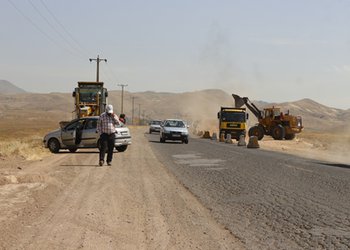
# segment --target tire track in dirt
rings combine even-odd
[[[1,246],[7,249],[77,249],[81,248],[94,249],[243,249],[239,241],[212,218],[208,210],[202,206],[194,196],[180,184],[168,170],[158,161],[143,134],[143,129],[133,129],[133,145],[123,153],[115,153],[112,166],[97,167],[98,154],[96,150],[82,150],[74,154],[57,154],[31,167],[27,172],[34,171],[49,175],[53,179],[43,191],[34,194],[32,203],[23,208],[21,216],[10,223],[6,234],[13,237],[0,237],[4,241]]]

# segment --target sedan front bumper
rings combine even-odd
[[[188,135],[186,134],[179,133],[175,132],[170,132],[172,133],[164,133],[163,135],[165,140],[183,140],[181,141],[188,139]]]

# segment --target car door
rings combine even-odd
[[[81,146],[86,147],[95,147],[97,144],[97,140],[98,142],[99,135],[96,130],[97,130],[97,120],[99,119],[93,118],[89,119],[86,119],[82,133],[82,135]]]
[[[64,127],[61,131],[61,135],[62,143],[68,147],[75,146],[76,144],[77,132],[82,126],[84,121],[82,120],[78,120],[71,123]]]

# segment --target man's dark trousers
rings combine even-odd
[[[100,151],[100,160],[104,161],[105,155],[106,150],[107,152],[107,163],[112,161],[113,156],[113,152],[115,143],[115,135],[114,133],[110,134],[103,133],[100,137],[101,148]]]

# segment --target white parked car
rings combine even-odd
[[[164,121],[163,121],[161,126],[160,133],[160,142],[163,143],[167,140],[178,140],[183,142],[181,143],[185,143],[188,144],[189,140],[188,139],[189,137],[188,128],[187,124],[183,121],[178,119],[168,119]]]
[[[74,120],[65,125],[61,128],[51,132],[46,135],[43,140],[44,146],[49,149],[52,153],[58,153],[62,149],[67,149],[71,152],[76,152],[78,148],[99,148],[100,143],[99,140],[99,135],[96,130],[97,126],[98,116],[94,116],[90,117],[86,117]],[[125,126],[117,127],[117,131],[115,135],[115,148],[120,152],[124,152],[131,143],[131,137],[129,129]]]

